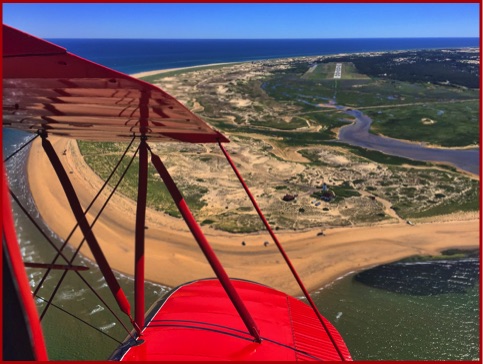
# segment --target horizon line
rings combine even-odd
[[[155,38],[151,37],[147,38],[137,38],[107,37],[40,37],[46,39],[88,39],[111,40],[346,40],[350,39],[351,40],[358,39],[362,40],[373,39],[467,39],[465,38],[474,39],[479,39],[481,36],[429,36],[427,37],[356,37],[352,38],[348,37],[328,38],[318,38],[314,37],[302,38]]]

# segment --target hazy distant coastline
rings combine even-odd
[[[50,39],[55,43],[80,56],[127,74],[133,74],[141,72],[231,62],[240,62],[282,58],[312,56],[318,56],[349,53],[381,52],[416,49],[429,49],[479,47],[479,38],[372,38],[370,39],[217,39]]]

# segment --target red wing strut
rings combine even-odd
[[[18,243],[11,213],[11,209],[5,171],[2,166],[2,179],[1,183],[2,193],[2,253],[3,257],[2,270],[2,286],[3,290],[2,301],[2,345],[3,349],[2,360],[37,360],[42,361],[47,360],[47,354],[36,306],[31,297],[31,292]],[[8,326],[7,321],[13,325]],[[15,350],[8,349],[15,348]]]

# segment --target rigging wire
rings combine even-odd
[[[30,221],[42,235],[51,246],[56,250],[58,255],[60,256],[70,265],[68,258],[59,249],[47,235],[30,214],[27,210],[22,204],[12,190],[9,187],[9,192],[11,196]]]
[[[192,234],[221,284],[250,334],[253,336],[255,342],[261,343],[260,331],[256,323],[236,290],[232,284],[229,277],[224,269],[195,219],[171,176],[159,157],[148,148],[151,154],[151,161],[157,171],[162,179],[171,196]]]
[[[71,267],[72,265],[75,255],[70,262],[55,245],[49,237],[45,234],[41,228],[37,223],[31,216],[12,191],[10,193],[18,205],[24,212],[29,219],[49,243],[52,246],[57,250],[58,254],[60,254]],[[120,319],[113,311],[105,301],[102,297],[101,298],[94,289],[77,270],[75,272],[79,277],[86,285],[98,298],[108,309],[121,324],[129,334],[129,331]],[[36,294],[38,293],[33,293],[33,296],[43,299]],[[37,288],[41,287],[40,282],[37,287]],[[41,316],[40,320],[43,318]]]
[[[130,167],[136,156],[138,152],[139,146],[127,166],[116,185],[113,189],[91,225],[89,226],[91,230],[95,224],[110,200],[116,191]],[[110,307],[89,284],[79,272],[76,272],[77,274],[101,301],[103,303],[104,303],[109,310],[120,322],[131,337],[133,336],[121,320],[113,311]],[[64,271],[62,276],[55,288],[49,300],[40,317],[41,321],[44,316],[52,301],[55,295],[63,281],[68,271]],[[79,245],[77,249],[72,257],[70,262],[72,263],[76,257],[80,250],[83,244],[86,240],[84,238]],[[132,319],[130,316],[131,323],[134,324]]]
[[[71,313],[57,305],[53,303],[51,303],[52,306],[67,314],[99,332],[120,344],[122,344],[122,342],[91,324],[79,317]],[[36,295],[35,297],[45,302],[47,302],[48,301],[44,298],[40,296]]]
[[[4,160],[3,162],[5,163],[14,156],[27,146],[32,142],[38,137],[39,137],[39,134],[36,135],[28,141],[22,146],[5,159]]]
[[[98,198],[102,192],[107,186],[110,180],[114,175],[133,143],[136,137],[134,135],[118,162],[113,169],[111,173],[106,180],[101,188],[86,209],[84,214],[85,216]],[[61,252],[66,247],[74,233],[77,228],[78,228],[79,224],[77,222],[76,224],[69,234],[60,248]],[[47,277],[50,272],[50,269],[47,270],[42,277],[39,283],[34,292],[34,295],[37,294],[40,288],[45,281]],[[59,253],[52,259],[52,264],[55,264],[59,256]]]
[[[62,254],[62,250],[66,245],[68,241],[78,226],[78,224],[74,227],[66,241],[59,250],[48,236],[44,232],[21,203],[12,191],[10,189],[10,193],[19,206],[34,225],[44,237],[54,248],[57,252],[56,256],[52,264],[54,264],[60,255],[71,265],[79,250],[79,248],[69,263],[68,259]],[[84,214],[89,210],[105,188],[124,158],[135,140],[136,136],[133,136],[129,144],[108,178],[86,210]],[[129,335],[131,335],[129,330],[120,319],[94,289],[79,272],[75,271],[76,273],[86,285],[108,309],[121,324]],[[136,155],[138,150],[136,150],[133,157],[121,177],[115,188],[112,192],[96,219],[96,222],[99,216],[116,190],[125,175]],[[7,160],[24,148],[41,134],[38,134],[10,156],[7,159]],[[38,285],[34,294],[36,296],[39,289],[42,285],[46,278],[48,273],[45,273],[41,281]],[[56,290],[60,287],[60,282]],[[64,277],[65,275],[67,271],[64,271]],[[51,300],[54,299],[52,295]],[[94,225],[95,221],[91,227]],[[49,267],[48,271],[50,271]]]
[[[259,216],[273,240],[291,272],[305,296],[314,313],[323,327],[336,350],[341,360],[345,362],[345,358],[338,345],[327,326],[324,320],[298,274],[295,269],[288,256],[264,215],[242,177],[225,148],[219,140],[218,142],[219,146],[225,157],[232,168],[252,203]]]
[[[54,244],[51,238],[50,239],[27,210],[21,203],[17,197],[9,187],[9,193],[27,217],[44,237],[49,244],[55,249],[57,253],[53,263],[53,265],[60,255],[71,267],[75,255],[73,256],[70,262],[61,251],[67,245],[68,239],[60,249]],[[85,212],[85,215],[103,191],[114,174],[135,140],[136,136],[133,136],[129,144],[118,162],[114,168],[111,174],[105,182],[88,207]],[[121,324],[124,329],[131,335],[129,330],[120,319],[94,289],[77,270],[76,273],[87,286],[108,309]],[[39,133],[32,138],[14,152],[3,161],[5,163],[34,141],[41,134]],[[74,317],[119,343],[121,342],[79,318],[64,310],[51,302],[50,303],[55,307]],[[34,294],[34,296],[47,302],[45,299],[37,295],[37,291],[41,287],[47,276],[51,268],[48,268],[47,272],[45,273]],[[70,238],[78,226],[77,223],[68,238]],[[133,160],[132,159],[127,168],[128,170]],[[125,173],[121,177],[121,181],[125,174]],[[68,271],[64,271],[65,274]],[[136,152],[134,156],[138,153]]]

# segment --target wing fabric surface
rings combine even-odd
[[[81,58],[68,52],[63,48],[43,40],[31,36],[3,24],[3,126],[34,132],[42,129],[50,134],[92,141],[124,141],[136,135],[146,134],[151,141],[181,141],[199,143],[228,142],[227,138],[213,129],[209,125],[164,91],[148,83]]]

